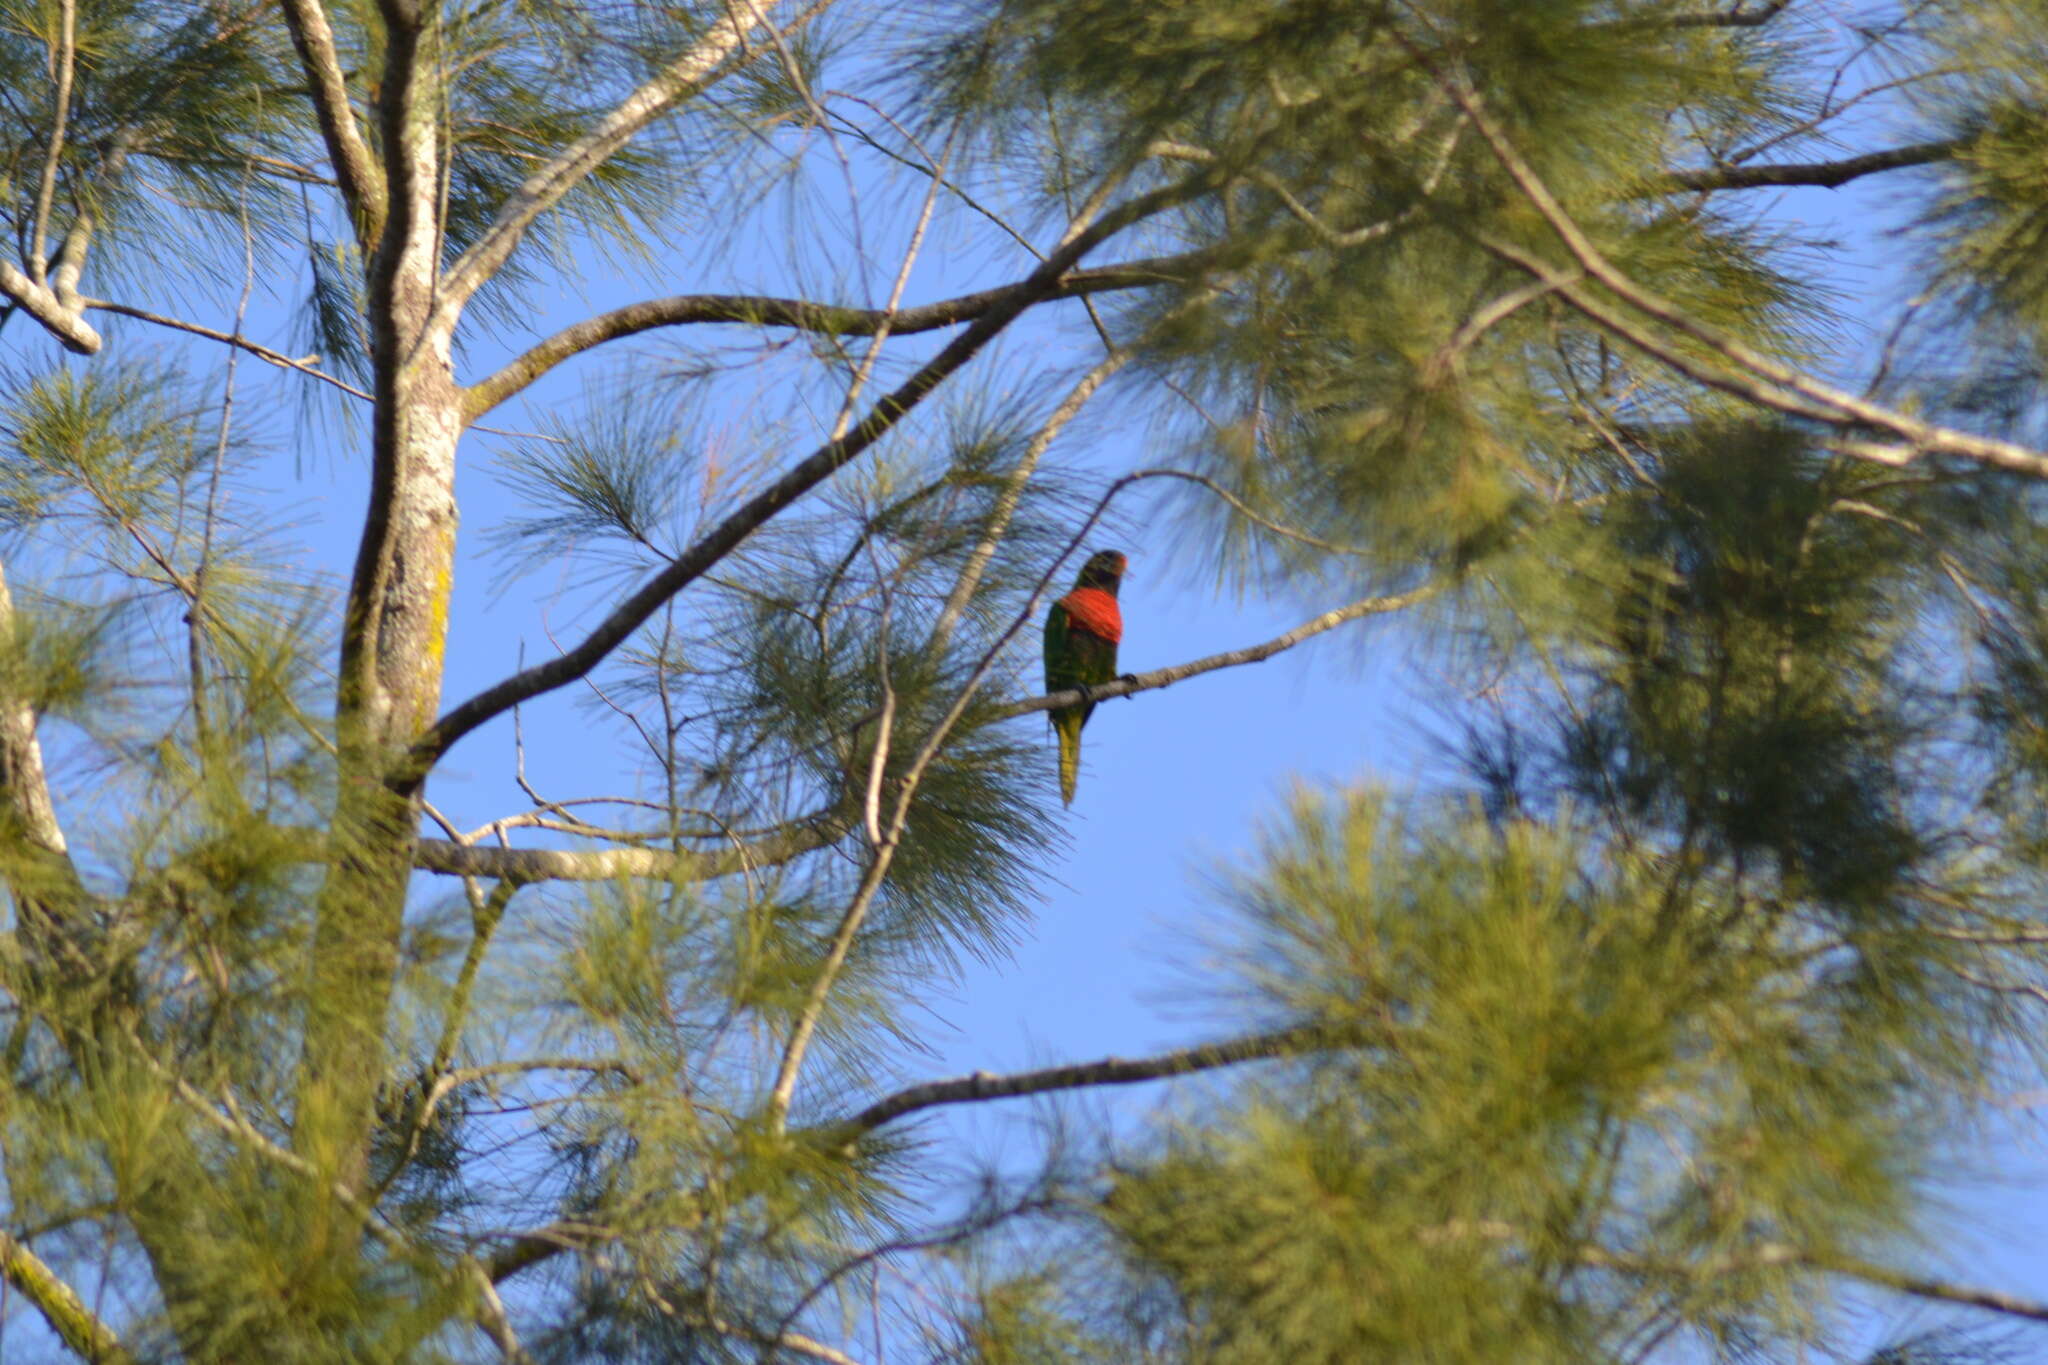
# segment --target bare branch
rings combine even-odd
[[[96,1365],[126,1365],[132,1358],[114,1333],[71,1288],[22,1242],[0,1229],[0,1274],[37,1309],[54,1334],[77,1356]]]
[[[861,1365],[855,1358],[811,1337],[791,1331],[771,1331],[748,1324],[731,1322],[716,1315],[677,1307],[649,1285],[643,1285],[643,1290],[664,1314],[695,1328],[751,1342],[765,1349],[761,1360],[773,1360],[772,1352],[778,1349],[831,1365]]]
[[[1128,676],[1105,684],[1011,702],[994,713],[999,717],[1008,717],[1155,690],[1198,675],[1228,667],[1261,662],[1348,622],[1407,609],[1442,591],[1443,584],[1429,583],[1405,593],[1370,597],[1324,613],[1269,641],[1177,665]]]
[[[830,439],[837,440],[844,436],[854,419],[858,403],[879,362],[935,212],[943,182],[941,176],[932,176],[902,258],[879,322],[851,377],[830,432]],[[836,151],[840,147],[802,81],[794,60],[779,35],[774,42],[789,70],[790,77],[812,105]],[[951,149],[950,137],[947,149],[936,161],[942,173]],[[753,0],[744,0],[752,14],[760,13]],[[839,152],[842,166],[847,165],[843,151]]]
[[[591,129],[522,183],[471,247],[451,266],[446,279],[446,301],[457,309],[504,265],[531,224],[652,122],[685,97],[711,84],[735,53],[745,53],[751,30],[728,17],[651,79],[640,86]],[[832,4],[832,0],[814,0],[780,31],[785,38],[797,32]]]
[[[604,881],[625,878],[647,878],[677,882],[705,881],[782,863],[837,842],[850,827],[835,815],[821,815],[793,826],[787,833],[704,852],[641,848],[577,850],[488,847],[426,838],[417,843],[413,864],[420,870],[442,875],[495,878],[517,885],[547,881]]]
[[[554,1257],[608,1239],[609,1230],[576,1220],[563,1220],[511,1235],[508,1244],[485,1263],[487,1273],[494,1284],[498,1284]]]
[[[1051,254],[1042,265],[981,314],[971,326],[872,408],[845,436],[821,446],[675,558],[608,615],[581,643],[554,659],[521,672],[481,692],[448,712],[412,747],[413,765],[423,774],[462,736],[513,706],[584,676],[677,592],[715,565],[760,527],[871,446],[1023,312],[1058,288],[1060,280],[1087,252],[1125,228],[1197,194],[1206,181],[1193,179],[1140,196],[1113,209],[1091,228]]]
[[[467,1024],[469,1007],[476,981],[505,912],[520,887],[520,883],[507,879],[496,883],[489,893],[472,901],[471,938],[446,1006],[432,1064],[433,1071],[438,1074],[448,1070]],[[475,879],[466,879],[466,889],[475,888]]]
[[[831,1365],[862,1365],[856,1358],[803,1334],[789,1331],[771,1334],[737,1326],[712,1317],[703,1323],[713,1330],[729,1335],[738,1336],[766,1347],[778,1348]]]
[[[940,1106],[974,1103],[1103,1086],[1127,1085],[1159,1080],[1265,1059],[1293,1056],[1356,1042],[1319,1027],[1298,1027],[1132,1059],[1110,1057],[1096,1061],[1001,1075],[981,1072],[906,1088],[877,1101],[849,1119],[825,1129],[856,1135],[877,1129],[916,1112]]]
[[[632,304],[582,321],[550,336],[469,389],[465,405],[466,419],[481,417],[565,361],[596,346],[660,328],[690,324],[723,323],[790,328],[839,336],[871,336],[882,326],[887,310],[843,307],[790,298],[742,295],[683,295]],[[1187,280],[1213,261],[1213,253],[1198,252],[1067,273],[1040,297],[1042,302]],[[900,310],[888,322],[890,333],[903,336],[975,321],[1004,300],[1018,285],[1006,285]]]
[[[340,188],[366,251],[379,237],[386,211],[385,192],[374,157],[357,127],[334,37],[321,0],[280,0],[287,26],[306,76],[319,123]]]
[[[863,799],[863,828],[871,848],[879,852],[885,841],[880,818],[881,796],[890,748],[893,740],[896,715],[896,694],[890,680],[887,642],[890,612],[889,603],[885,600],[877,643],[877,671],[883,696]]]
[[[1799,186],[1835,188],[1867,175],[1950,160],[1969,140],[1953,138],[1904,145],[1839,160],[1803,163],[1728,165],[1668,172],[1658,183],[1653,193],[1701,192]]]
[[[886,832],[879,830],[860,881],[840,921],[786,1041],[767,1105],[773,1132],[781,1134],[785,1126],[801,1067],[828,999],[864,920],[888,873],[901,841],[910,797],[929,758],[931,747],[928,742],[904,775]]]
[[[1924,931],[1935,936],[1987,946],[2020,946],[2048,944],[2048,927],[2019,927],[2008,929],[1973,929],[1957,926],[1930,926]]]

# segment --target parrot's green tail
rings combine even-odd
[[[1053,713],[1051,719],[1058,736],[1060,753],[1059,764],[1060,787],[1064,805],[1071,805],[1076,786],[1080,753],[1080,734],[1085,717],[1081,708],[1073,707]]]

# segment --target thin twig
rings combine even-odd
[[[1015,511],[1043,453],[1108,379],[1125,366],[1136,352],[1132,346],[1114,348],[1076,383],[1027,445],[1000,488],[982,536],[969,555],[932,629],[931,648],[941,652],[965,611],[1007,531]]]
[[[240,347],[230,347],[227,359],[219,425],[203,515],[199,556],[192,575],[192,597],[188,620],[188,648],[195,726],[200,742],[202,766],[209,762],[204,667],[205,596],[219,511],[224,470],[230,446]],[[233,336],[240,339],[255,281],[255,254],[248,208],[248,175],[245,171],[239,203],[239,220],[245,256],[245,274],[235,313]]]
[[[858,402],[881,357],[936,208],[941,180],[935,176],[928,185],[911,237],[903,255],[879,324],[855,371],[832,427],[829,439],[836,442],[845,436],[854,419]],[[950,154],[951,138],[938,161],[942,172]]]
[[[278,367],[299,371],[365,401],[373,399],[370,393],[316,368],[321,357],[315,355],[293,358],[242,336],[239,327],[231,333],[163,315],[135,306],[102,299],[86,298],[81,301],[85,308],[105,311],[214,340],[242,350]]]

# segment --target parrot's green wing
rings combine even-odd
[[[1080,686],[1102,685],[1116,678],[1116,642],[1075,627],[1065,606],[1055,602],[1048,612],[1044,633],[1045,686],[1048,693],[1064,692]],[[1078,772],[1080,732],[1096,705],[1092,702],[1054,709],[1047,713],[1060,741],[1060,773],[1063,801],[1071,804]]]
[[[1048,693],[1067,691],[1082,683],[1073,646],[1076,633],[1071,628],[1071,619],[1065,607],[1056,602],[1048,611],[1044,632],[1045,687]],[[1060,753],[1059,772],[1063,803],[1071,804],[1078,774],[1080,732],[1085,719],[1083,707],[1069,706],[1049,710],[1048,718],[1058,737]]]
[[[1069,690],[1082,680],[1074,672],[1075,662],[1071,649],[1071,618],[1063,605],[1056,601],[1048,610],[1043,636],[1043,653],[1047,693]]]

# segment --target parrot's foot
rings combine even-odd
[[[1116,681],[1127,686],[1135,687],[1139,681],[1137,675],[1133,673],[1126,673],[1118,677]],[[1131,699],[1133,692],[1126,692],[1121,695],[1126,699]]]

